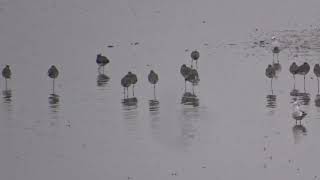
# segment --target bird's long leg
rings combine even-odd
[[[196,67],[198,70],[198,63],[197,62],[199,61],[196,61]]]
[[[279,64],[279,53],[277,53],[277,61]]]
[[[304,91],[306,91],[305,86],[305,74],[304,77]]]
[[[128,91],[129,88],[127,86],[126,90],[127,88],[127,98],[129,98],[129,89]]]
[[[271,78],[271,84],[270,84],[272,95],[273,93],[273,85],[272,84],[273,78]]]
[[[318,87],[317,92],[319,95],[319,78],[317,76],[317,83]]]
[[[187,86],[186,83],[187,81],[185,79],[185,93],[186,91]]]
[[[134,83],[132,88],[133,98],[134,96]]]
[[[193,59],[191,59],[191,68],[193,68]]]
[[[124,100],[125,98],[125,93],[126,95],[125,91],[125,87],[123,87],[123,88]]]
[[[193,96],[195,94],[194,91],[194,84],[192,82],[192,86]]]
[[[5,79],[5,90],[7,90],[7,79]]]
[[[156,88],[155,87],[156,85],[154,83],[154,99],[156,99]]]
[[[55,79],[53,79],[52,94],[55,94]]]
[[[273,64],[274,62],[274,58],[275,54],[273,52]]]

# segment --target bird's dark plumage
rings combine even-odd
[[[157,83],[159,79],[157,73],[156,73],[152,70],[151,70],[148,76],[148,81],[152,84],[156,84]]]
[[[10,67],[11,66],[7,65],[6,66],[2,71],[2,76],[6,79],[10,79],[11,77],[11,72]]]
[[[49,69],[48,72],[48,76],[53,79],[56,79],[58,77],[59,73],[58,68],[57,70],[56,66],[52,65]]]

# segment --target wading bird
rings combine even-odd
[[[297,124],[299,120],[300,123],[298,124],[301,124],[301,120],[307,115],[307,113],[301,110],[300,107],[300,103],[296,101],[293,103],[293,111],[292,116],[296,121]]]
[[[189,67],[188,67],[184,64],[183,64],[180,69],[180,72],[183,77],[185,81],[185,92],[186,90],[186,85],[187,79],[192,69]]]
[[[271,90],[273,93],[272,81],[275,76],[275,74],[276,74],[274,69],[272,65],[270,64],[269,64],[265,71],[265,75],[269,78],[271,79]]]
[[[102,66],[103,70],[104,71],[105,64],[106,66],[110,61],[107,57],[103,56],[100,54],[98,54],[96,59],[96,63],[97,63],[99,67],[99,71]]]
[[[132,89],[133,97],[134,95],[134,90],[135,84],[136,84],[138,80],[136,74],[132,73],[133,72],[128,72],[128,74],[127,75],[130,80],[131,84],[133,85]]]
[[[193,66],[193,61],[197,62],[196,63],[196,67],[198,67],[197,64],[198,60],[200,56],[200,53],[196,50],[194,51],[192,51],[191,54],[191,60],[192,58],[191,63],[191,69]]]
[[[297,70],[297,74],[305,76],[304,77],[304,91],[305,89],[305,79],[306,73],[307,75],[310,70],[310,65],[306,62],[305,62],[300,66],[299,66]]]
[[[52,86],[53,93],[54,95],[55,90],[54,92],[55,88],[55,79],[58,77],[59,73],[58,68],[57,70],[56,66],[53,65],[49,68],[48,73],[48,78],[49,76],[52,80],[53,78],[53,88]]]
[[[128,99],[129,94],[128,96],[129,92],[128,94],[128,88],[131,84],[131,81],[129,77],[127,76],[129,75],[125,75],[121,80],[121,85],[123,86],[124,90],[124,100],[127,96]],[[127,95],[126,93],[127,90]]]
[[[148,80],[152,85],[153,83],[154,89],[154,99],[156,97],[155,94],[156,94],[155,91],[155,87],[159,79],[158,74],[156,73],[152,70],[151,70],[148,76]]]
[[[272,38],[272,46],[273,60],[274,61],[275,54],[277,56],[277,60],[279,63],[279,56],[280,50],[279,43],[276,37],[274,35]]]
[[[318,91],[317,91],[319,95],[319,84],[320,70],[320,65],[319,64],[315,64],[314,69],[314,71],[313,69],[315,76],[316,74],[318,86]]]
[[[11,78],[11,73],[10,66],[8,65],[6,65],[4,69],[2,71],[2,75],[5,79],[5,88],[7,91],[7,80]]]

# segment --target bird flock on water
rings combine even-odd
[[[272,37],[272,45],[271,49],[273,56],[272,64],[268,64],[267,68],[265,69],[265,73],[266,77],[270,79],[270,84],[272,95],[273,93],[273,89],[272,85],[273,79],[277,77],[277,73],[281,70],[281,66],[279,62],[279,55],[281,51],[281,48],[278,41],[276,37]],[[292,63],[288,69],[293,78],[293,92],[297,92],[296,88],[295,87],[297,76],[303,76],[304,88],[305,93],[306,91],[306,77],[308,73],[309,73],[311,68],[308,62],[305,62],[299,65],[295,62],[292,62]],[[301,109],[301,103],[297,100],[295,99],[293,103],[293,108],[292,116],[295,121],[296,119],[296,124],[300,126],[303,126],[301,125],[301,121],[305,116],[306,118],[307,113]],[[320,107],[319,81],[320,73],[320,66],[319,64],[315,64],[313,68],[313,72],[317,79],[317,85],[318,89],[317,94],[315,101],[316,105]],[[276,63],[275,61],[276,58]]]

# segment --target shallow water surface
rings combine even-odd
[[[0,40],[1,68],[10,63],[14,78],[8,81],[8,90],[4,86],[4,80],[1,80],[0,119],[0,169],[1,179],[14,180],[66,179],[70,180],[103,179],[127,180],[210,179],[320,179],[318,156],[320,148],[320,101],[316,78],[313,72],[313,65],[319,62],[320,33],[319,28],[319,2],[281,1],[274,2],[246,0],[240,2],[226,1],[145,1],[136,0],[132,1],[44,1],[33,0],[0,3]],[[196,49],[201,53],[198,62],[199,83],[194,86],[187,82],[187,88],[180,72],[180,65],[191,63],[190,53]],[[135,97],[132,96],[132,85],[129,89],[127,98],[119,81],[129,70],[137,75],[138,81],[135,87]],[[295,81],[289,71],[289,67],[294,60],[299,66],[306,60],[311,66],[304,85],[303,76],[297,74]],[[308,114],[299,124],[292,118],[292,104],[295,100],[301,103],[301,109]],[[47,70],[54,63],[60,71],[54,94],[52,90],[52,80],[46,77]],[[278,60],[273,60],[270,43],[273,35],[280,39],[281,52]],[[110,58],[110,63],[102,70],[98,71],[95,59],[98,52]],[[151,69],[159,74],[159,82],[154,90],[147,77]],[[276,77],[272,81],[265,76],[265,70],[269,63],[277,68]]]

